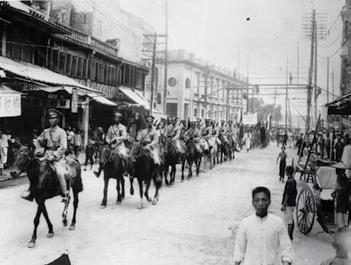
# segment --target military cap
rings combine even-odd
[[[61,112],[55,109],[49,109],[47,112],[48,119],[49,118],[53,118],[62,117],[63,115]]]
[[[153,116],[149,115],[147,116],[146,116],[145,120],[147,121],[151,120],[152,122],[155,118]]]
[[[170,120],[174,121],[175,120],[176,122],[177,118],[177,117],[174,116],[170,118],[172,119]]]
[[[122,117],[122,114],[121,113],[116,111],[115,113],[114,111],[114,115],[118,117]]]
[[[190,124],[196,124],[198,122],[194,120],[192,120],[191,119]]]

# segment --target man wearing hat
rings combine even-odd
[[[197,122],[195,121],[191,121],[190,124],[191,127],[184,133],[184,138],[186,143],[188,143],[192,142],[195,144],[195,148],[199,149],[198,150],[198,152],[201,152],[202,150],[199,143],[201,134],[200,133],[199,129],[197,127]]]
[[[170,138],[174,137],[175,133],[174,131],[176,127],[177,119],[176,117],[172,117],[170,121],[172,122],[168,125],[167,126],[165,132],[165,136]]]
[[[137,136],[137,140],[140,144],[144,146],[145,149],[149,151],[153,160],[156,165],[160,165],[161,161],[159,151],[159,133],[155,128],[153,125],[154,120],[154,116],[147,116],[146,118],[147,128],[140,131],[139,132]]]
[[[62,201],[67,203],[68,199],[68,193],[66,181],[65,176],[68,173],[66,168],[65,153],[67,149],[67,134],[63,129],[58,126],[60,119],[63,114],[55,109],[49,109],[47,112],[48,121],[50,126],[50,128],[45,129],[37,139],[33,142],[36,147],[36,152],[38,155],[40,149],[44,148],[45,152],[45,157],[47,161],[51,161],[56,171],[56,174],[64,197]],[[24,199],[32,201],[33,197],[31,193],[20,196]]]
[[[186,150],[186,147],[184,143],[181,139],[182,137],[183,139],[184,130],[185,126],[185,122],[183,119],[179,124],[179,125],[174,128],[173,133],[174,136],[173,136],[172,140],[176,148],[178,153],[181,154],[185,154]]]
[[[112,159],[112,156],[116,154],[120,155],[124,168],[125,168],[127,156],[127,150],[124,144],[124,142],[127,138],[127,132],[126,127],[122,124],[121,123],[122,114],[118,112],[114,112],[114,124],[110,126],[108,130],[106,135],[105,140],[111,147],[113,149],[113,153],[112,151],[110,159]],[[99,177],[103,168],[102,169],[101,165],[97,173],[95,170],[94,174],[98,177]]]

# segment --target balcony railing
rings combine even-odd
[[[118,52],[120,45],[120,41],[118,38],[117,42],[117,46],[114,46],[98,39],[90,36],[90,35],[73,28],[65,26],[59,23],[56,23],[57,26],[70,32],[70,34],[68,35],[56,35],[65,39],[69,39],[77,41],[81,43],[89,45],[94,49],[98,51],[106,53],[113,56],[118,56]]]

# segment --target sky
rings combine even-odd
[[[320,24],[324,24],[330,31],[326,38],[318,42],[318,85],[325,89],[327,85],[326,79],[327,57],[335,54],[330,60],[330,92],[332,87],[331,80],[331,72],[334,71],[334,84],[335,94],[339,95],[340,63],[339,52],[335,53],[340,48],[341,42],[342,26],[340,12],[346,0],[201,0],[168,0],[169,26],[169,49],[185,49],[214,64],[223,66],[232,71],[236,68],[242,75],[248,76],[251,83],[260,84],[264,83],[285,84],[287,67],[293,78],[293,83],[297,83],[297,72],[299,72],[299,83],[307,83],[310,55],[310,39],[304,37],[303,30],[304,18],[309,15],[314,7],[319,15]],[[154,26],[157,32],[161,34],[165,32],[165,0],[120,0],[121,8],[141,17],[147,22]],[[289,93],[293,106],[304,114],[306,106],[306,91],[291,91]],[[326,102],[326,94],[325,92],[318,98],[318,107]],[[265,102],[272,103],[273,97],[264,96]],[[284,96],[278,96],[278,103],[284,104]],[[299,49],[299,69],[298,71],[297,56]],[[297,113],[292,106],[291,111],[293,115]]]

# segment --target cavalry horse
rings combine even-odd
[[[109,181],[111,178],[116,179],[117,198],[116,203],[119,204],[121,203],[125,196],[125,181],[123,176],[124,168],[122,160],[118,154],[112,154],[113,150],[107,143],[102,148],[100,155],[99,161],[100,167],[104,168],[103,169],[104,175],[104,180],[103,199],[100,208],[106,208],[107,201],[107,197]]]
[[[45,205],[45,201],[56,196],[61,195],[61,189],[55,171],[50,162],[42,158],[35,156],[35,148],[32,144],[27,147],[22,146],[17,154],[15,164],[20,170],[25,170],[30,182],[30,190],[37,204],[37,211],[34,220],[34,230],[30,241],[28,245],[29,249],[35,247],[37,236],[37,228],[39,224],[41,214],[43,214],[48,226],[48,232],[47,237],[51,239],[54,235],[53,226],[49,218],[47,210]],[[81,191],[83,191],[83,187],[81,175],[81,168],[79,162],[70,158],[66,158],[67,164],[71,169],[73,175],[67,182],[68,189],[72,188],[74,201],[73,202],[73,215],[69,230],[74,230],[76,223],[76,216],[79,200],[78,196]],[[67,211],[70,200],[65,204],[62,216],[64,226],[67,226]]]
[[[162,135],[161,137],[160,135],[161,141],[161,145],[163,145],[164,149],[164,171],[165,183],[168,187],[168,185],[173,185],[175,181],[176,170],[176,166],[178,162],[180,158],[182,165],[182,167],[181,172],[182,170],[181,180],[184,181],[184,172],[186,159],[186,155],[184,154],[179,154],[174,144],[171,139],[169,139]],[[168,181],[168,175],[169,167],[171,167],[170,176],[170,181]]]
[[[202,159],[203,152],[199,144],[198,144],[192,139],[186,142],[187,150],[187,160],[189,167],[189,171],[188,178],[189,180],[192,176],[193,175],[192,170],[192,166],[195,162],[195,168],[196,176],[198,176],[200,172],[201,159]]]
[[[149,151],[144,148],[140,143],[136,142],[132,145],[131,154],[131,168],[133,168],[132,176],[138,179],[140,198],[140,202],[137,208],[140,209],[144,208],[144,195],[148,202],[152,202],[153,205],[156,205],[159,200],[159,190],[162,184],[162,165],[156,165],[153,160]],[[153,180],[156,188],[155,193],[153,200],[149,197],[148,192],[151,184],[151,180]],[[131,187],[133,184],[133,178],[131,178]],[[146,183],[145,192],[143,184]]]

